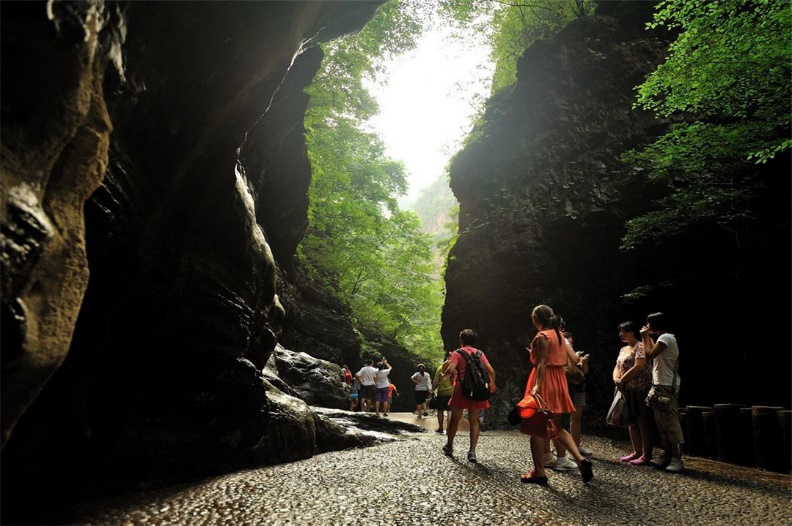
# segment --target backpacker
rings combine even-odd
[[[455,351],[466,359],[467,365],[464,376],[461,380],[461,390],[463,395],[469,399],[482,401],[487,400],[490,396],[490,378],[481,361],[482,353],[479,349],[472,355],[461,349]]]

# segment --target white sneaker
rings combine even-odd
[[[553,469],[562,471],[567,470],[577,470],[578,468],[576,463],[570,459],[564,456],[557,459]]]
[[[588,457],[592,455],[592,451],[582,446],[581,445],[578,449],[582,455]]]
[[[546,453],[543,457],[543,463],[544,467],[554,467],[557,461],[557,457],[551,453]]]
[[[669,464],[665,469],[668,472],[679,473],[685,470],[683,462],[680,459],[672,458]]]
[[[667,467],[670,463],[671,462],[669,458],[669,457],[664,456],[660,456],[655,458],[650,461],[650,464],[656,467],[663,468]]]

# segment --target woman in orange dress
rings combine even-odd
[[[582,456],[568,431],[570,415],[575,409],[569,394],[565,371],[567,357],[565,341],[560,329],[560,320],[549,306],[539,305],[532,310],[532,322],[539,332],[533,340],[530,349],[530,359],[534,367],[529,377],[525,394],[539,395],[555,415],[554,421],[558,430],[558,439],[576,461],[584,483],[588,483],[593,478],[592,461]],[[543,463],[543,456],[547,439],[543,437],[530,436],[534,470],[521,476],[521,481],[525,483],[547,484],[548,480]]]

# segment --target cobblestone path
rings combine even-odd
[[[519,475],[530,468],[529,440],[515,431],[489,431],[482,433],[478,450],[479,465],[466,462],[467,433],[457,436],[455,459],[447,458],[440,452],[446,436],[434,433],[411,433],[404,440],[369,448],[323,454],[304,461],[229,474],[193,484],[129,495],[76,508],[72,519],[75,523],[97,525],[365,525],[599,525],[622,524],[674,525],[787,525],[792,523],[791,476],[693,458],[686,458],[687,473],[676,475],[649,468],[630,467],[617,461],[625,452],[625,443],[587,436],[585,442],[593,452],[595,479],[584,487],[577,471],[549,472],[550,486],[544,487],[520,484]]]

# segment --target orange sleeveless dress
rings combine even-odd
[[[536,382],[539,361],[535,351],[535,343],[538,338],[544,338],[548,341],[549,347],[544,378],[542,385],[538,393],[547,404],[550,410],[557,414],[571,413],[575,411],[574,405],[569,395],[565,371],[567,356],[563,336],[560,344],[554,329],[539,332],[531,343],[530,360],[534,366],[529,377],[526,387],[525,396],[530,393]]]

